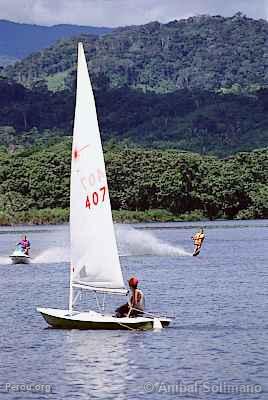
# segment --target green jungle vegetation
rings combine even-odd
[[[221,160],[211,156],[206,156],[173,150],[148,150],[108,144],[105,150],[105,155],[112,208],[116,221],[163,221],[229,218],[268,218],[268,149],[253,151],[249,153],[244,152]],[[40,145],[18,150],[12,153],[2,146],[0,152],[0,224],[29,223],[58,223],[68,221],[71,142],[67,139],[49,146]]]
[[[118,143],[124,141],[130,145],[164,149],[172,148],[224,157],[239,151],[247,151],[268,146],[268,88],[260,89],[252,95],[225,94],[199,90],[191,91],[186,89],[167,94],[147,93],[127,88],[113,89],[99,89],[102,84],[97,78],[95,92],[96,102],[102,138],[106,142],[111,140]],[[72,130],[74,110],[74,93],[67,90],[53,93],[42,85],[38,86],[31,90],[19,84],[3,78],[0,82],[0,144],[14,148],[31,145],[39,141],[51,140],[57,137],[72,135]]]
[[[225,157],[240,151],[247,151],[268,146],[268,75],[267,52],[268,22],[264,20],[253,20],[239,13],[229,18],[218,16],[211,17],[206,15],[163,24],[155,22],[144,25],[119,28],[103,36],[82,35],[76,38],[60,41],[49,48],[32,54],[24,60],[2,70],[0,81],[0,143],[12,147],[25,146],[52,138],[71,135],[73,122],[77,48],[77,41],[83,40],[95,94],[103,141],[126,142],[130,145],[162,149],[170,148]]]
[[[161,93],[171,92],[181,89],[215,90],[226,91],[233,90],[247,93],[268,84],[267,54],[268,22],[264,20],[256,20],[248,18],[241,13],[237,13],[232,17],[226,18],[219,16],[198,16],[178,21],[172,21],[166,24],[154,22],[144,25],[119,28],[103,36],[83,35],[77,38],[62,40],[49,48],[30,55],[22,61],[5,69],[5,75],[31,88],[40,80],[47,82],[54,76],[54,90],[56,90],[55,83],[58,79],[59,89],[64,85],[67,89],[71,87],[75,77],[77,46],[77,41],[82,40],[84,45],[91,75],[102,75],[108,78],[110,87],[126,87]]]
[[[267,54],[268,22],[264,20],[254,20],[238,13],[229,18],[203,15],[165,24],[154,22],[144,25],[119,28],[103,36],[84,35],[72,39],[62,40],[45,50],[32,54],[24,60],[2,70],[0,81],[0,143],[13,149],[72,134],[76,70],[77,42],[83,40],[95,94],[100,126],[103,140],[147,148],[166,149],[170,148],[225,157],[240,151],[247,151],[268,146],[268,73]]]
[[[154,22],[145,25],[119,28],[103,36],[83,35],[77,38],[59,41],[48,49],[40,51],[13,65],[0,70],[0,224],[23,223],[59,223],[68,221],[71,139],[74,111],[77,41],[83,40],[94,90],[99,121],[105,152],[112,207],[116,221],[155,221],[196,220],[222,218],[267,218],[268,198],[268,162],[268,73],[267,54],[268,22],[263,20],[253,20],[238,13],[231,18],[203,16],[162,24]]]

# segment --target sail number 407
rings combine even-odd
[[[100,203],[104,202],[105,200],[107,188],[104,186],[99,189],[99,190],[87,195],[86,200],[85,207],[90,209],[92,206],[96,206]]]

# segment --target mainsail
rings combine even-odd
[[[77,86],[72,155],[71,180],[70,213],[71,249],[71,286],[78,286],[99,291],[110,291],[121,292],[125,291],[114,232],[109,195],[102,148],[93,93],[82,43],[78,43],[78,52]]]

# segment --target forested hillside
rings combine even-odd
[[[87,26],[65,25],[46,26],[18,23],[4,20],[0,20],[0,65],[5,65],[16,60],[24,58],[33,52],[35,52],[45,48],[51,45],[56,41],[60,39],[69,38],[84,33],[88,34],[101,35],[110,32],[110,28],[93,27]]]
[[[163,148],[174,148],[221,156],[225,156],[241,150],[245,151],[268,146],[268,89],[263,89],[250,96],[228,94],[224,95],[206,91],[196,91],[182,90],[167,94],[145,93],[126,88],[106,90],[102,82],[94,75],[95,96],[102,136],[104,141],[112,140],[119,143],[124,140],[131,144],[148,147]],[[0,143],[13,149],[14,147],[30,145],[40,139],[47,139],[51,137],[71,135],[74,115],[74,92],[64,91],[54,93],[49,91],[43,86],[37,86],[32,90],[26,89],[22,85],[2,79],[0,83]]]
[[[210,218],[261,218],[268,217],[268,150],[261,150],[250,153],[241,153],[234,157],[224,160],[219,160],[213,157],[202,157],[196,154],[168,151],[113,148],[109,147],[105,154],[112,207],[115,210],[142,211],[157,209],[166,210],[169,216],[193,213],[198,216]],[[2,149],[0,155],[0,222],[16,221],[16,217],[26,221],[30,213],[36,211],[36,215],[43,210],[44,215],[49,215],[49,209],[67,209],[69,205],[70,154],[71,150],[70,141],[41,149],[33,148],[27,151],[21,151],[11,155]],[[64,217],[68,218],[67,211]]]
[[[26,146],[54,137],[71,135],[73,122],[77,48],[78,39],[84,43],[94,89],[103,141],[125,142],[129,145],[158,148],[173,148],[224,157],[239,151],[247,151],[268,146],[268,21],[250,19],[239,13],[230,18],[201,16],[163,24],[153,22],[146,25],[119,28],[102,37],[86,35],[73,39],[63,40],[45,50],[33,54],[24,60],[4,70],[0,79],[0,142],[13,150],[19,146]]]
[[[91,36],[84,36],[78,39],[61,41],[46,50],[34,54],[4,71],[8,77],[14,79],[31,88],[37,80],[44,80],[52,87],[70,87],[74,77],[73,72],[76,61],[76,45],[78,40],[82,40],[85,46],[91,73],[98,75],[105,75],[110,87],[128,87],[154,91],[160,93],[170,92],[179,89],[220,90],[230,90],[246,92],[253,91],[268,84],[268,22],[264,20],[253,20],[239,13],[228,19],[220,16],[200,16],[163,24],[153,22],[146,25],[121,28],[116,29],[109,34],[101,37]]]

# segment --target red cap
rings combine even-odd
[[[137,286],[139,282],[137,278],[134,276],[130,278],[128,282],[130,287],[135,287]]]

